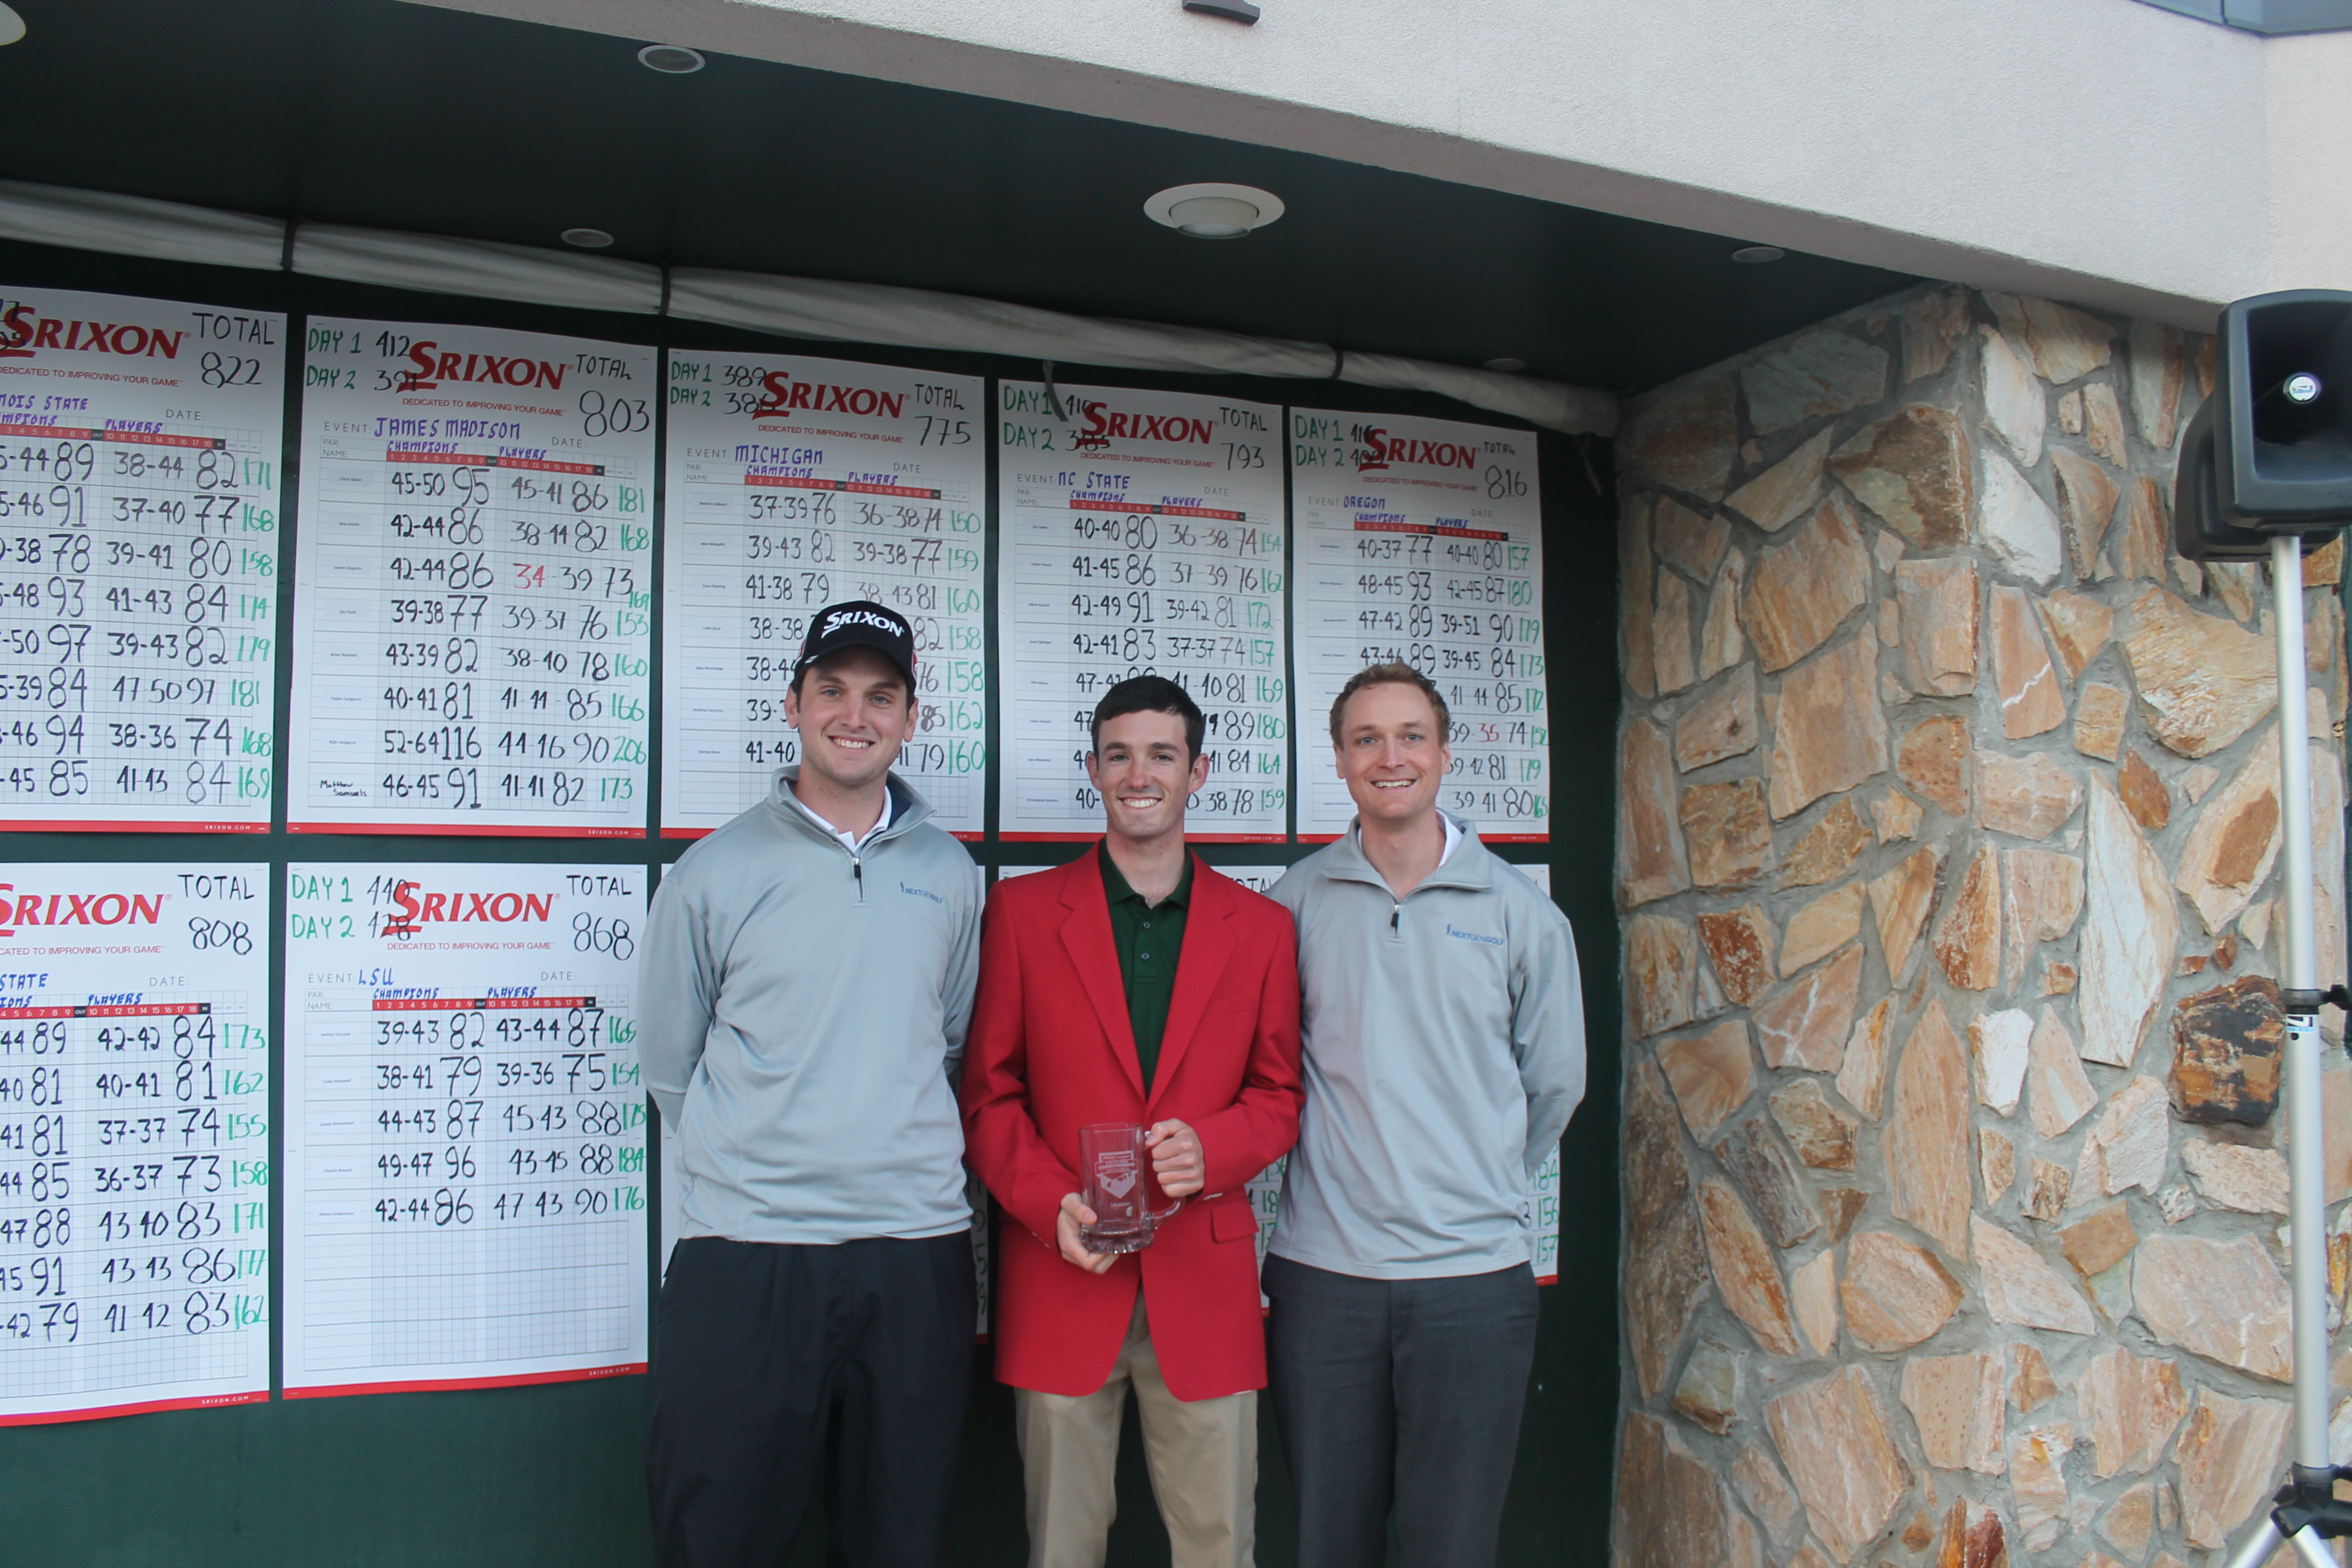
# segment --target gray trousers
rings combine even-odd
[[[1538,1289],[1528,1267],[1465,1277],[1391,1281],[1349,1277],[1271,1256],[1263,1268],[1263,1287],[1269,1300],[1270,1397],[1295,1483],[1300,1516],[1300,1568],[1380,1568],[1386,1559],[1390,1514],[1394,1509],[1402,1568],[1492,1568],[1532,1361],[1538,1317]]]

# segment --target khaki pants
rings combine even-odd
[[[1257,1392],[1187,1403],[1171,1394],[1160,1374],[1139,1290],[1128,1335],[1104,1386],[1089,1395],[1069,1396],[1015,1388],[1016,1429],[1025,1471],[1030,1568],[1101,1568],[1116,1510],[1115,1470],[1129,1384],[1134,1385],[1154,1493],[1171,1542],[1173,1568],[1253,1568]]]

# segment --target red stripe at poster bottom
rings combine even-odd
[[[222,822],[176,822],[154,819],[128,821],[60,820],[0,818],[0,831],[75,832],[202,833],[268,833],[268,822],[247,823]]]
[[[1070,830],[1063,832],[999,832],[999,842],[1044,843],[1086,843],[1103,837],[1100,831]],[[1187,844],[1280,844],[1287,841],[1286,835],[1278,833],[1243,834],[1189,833],[1184,837]]]
[[[644,1374],[649,1369],[646,1362],[586,1369],[470,1378],[374,1383],[284,1388],[282,1397],[288,1400],[390,1393],[452,1391],[520,1386],[561,1382],[594,1380],[616,1376]]]
[[[696,840],[708,836],[716,829],[700,827],[664,826],[658,837],[667,839]],[[952,837],[966,843],[980,843],[985,840],[985,833],[976,830],[949,830]]]
[[[0,1427],[52,1424],[113,1417],[169,1410],[204,1408],[268,1401],[269,1396],[266,1388],[233,1394],[162,1399],[108,1406],[80,1407],[66,1410],[0,1415]]]
[[[1481,831],[1478,836],[1482,843],[1503,843],[1549,844],[1549,834],[1498,834]],[[1345,834],[1302,832],[1298,837],[1301,843],[1325,844],[1336,841]]]
[[[289,822],[287,831],[327,834],[609,838],[645,838],[644,829],[590,826],[488,826],[447,825],[423,822],[409,824]]]

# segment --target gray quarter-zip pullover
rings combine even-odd
[[[1355,830],[1290,868],[1270,895],[1293,911],[1299,941],[1306,1098],[1299,1141],[1289,1159],[1270,1252],[1318,1268],[1369,1279],[1404,1279],[1473,1275],[1530,1262],[1535,1243],[1529,1186],[1585,1091],[1586,1058],[1578,960],[1568,920],[1538,887],[1484,847],[1468,823],[1454,819],[1463,839],[1435,872],[1399,900],[1363,853]]]
[[[694,845],[660,880],[639,956],[639,1058],[668,1135],[681,1141],[683,1236],[821,1245],[870,1237],[923,1238],[968,1228],[961,1123],[953,1094],[977,978],[982,888],[979,871],[961,844],[928,822],[930,808],[894,773],[889,821],[855,850],[810,817],[788,793],[796,767],[781,773],[767,798]]]

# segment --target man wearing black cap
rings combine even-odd
[[[977,1310],[955,1089],[976,982],[982,886],[962,845],[927,821],[931,808],[889,769],[918,721],[912,628],[887,605],[858,601],[827,607],[812,619],[784,710],[800,735],[802,763],[782,770],[766,798],[691,847],[659,884],[640,958],[639,1051],[647,1086],[682,1153],[682,1226],[656,1310],[648,1481],[658,1557],[664,1565],[771,1567],[789,1555],[821,1480],[836,1557],[866,1568],[929,1568],[939,1554],[968,1384]]]

